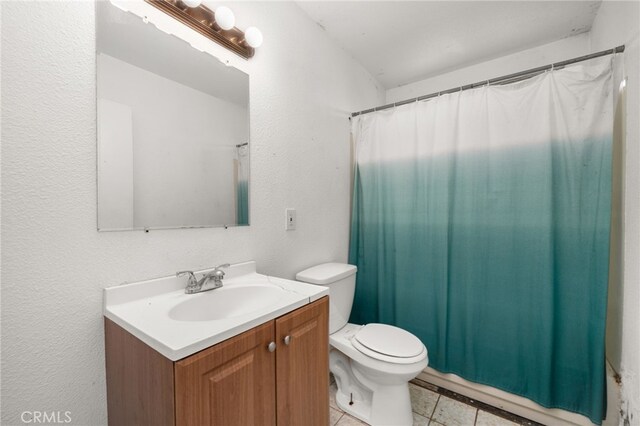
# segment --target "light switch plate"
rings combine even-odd
[[[286,215],[286,222],[285,229],[289,231],[290,230],[295,230],[296,228],[296,210],[291,208],[287,208],[285,211]]]

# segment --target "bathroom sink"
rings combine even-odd
[[[277,303],[283,292],[281,288],[273,286],[255,285],[223,288],[194,295],[172,308],[168,314],[171,319],[182,321],[209,321],[233,318],[249,314],[269,307]]]
[[[232,265],[226,270],[222,288],[194,294],[185,294],[186,280],[175,275],[112,287],[105,289],[104,316],[127,331],[170,360],[176,361],[283,315],[328,295],[328,287],[321,286],[269,276],[257,273],[255,262],[251,261]],[[214,269],[194,271],[199,276],[209,273]]]

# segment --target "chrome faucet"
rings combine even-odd
[[[199,280],[196,279],[195,274],[191,271],[185,271],[177,272],[175,276],[179,277],[184,275],[188,275],[188,282],[184,292],[187,294],[193,294],[206,291],[214,290],[223,286],[222,279],[224,278],[225,272],[220,269],[223,268],[228,268],[231,264],[222,264],[214,268],[214,270],[206,274]],[[213,286],[206,287],[209,281],[213,281]]]

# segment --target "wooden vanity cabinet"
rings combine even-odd
[[[186,358],[175,363],[175,381],[176,425],[225,425],[232,426],[255,425],[276,425],[275,405],[276,401],[275,384],[276,352],[270,352],[267,348],[274,335],[273,320],[244,333]]]
[[[105,317],[106,367],[109,424],[113,426],[130,425],[220,426],[275,425],[327,426],[329,420],[328,347],[328,297],[319,300],[183,359],[172,362]],[[275,350],[269,351],[270,342],[277,344]]]
[[[328,298],[324,297],[319,303],[313,303],[275,320],[275,331],[278,347],[276,352],[277,425],[328,425],[329,421],[328,319]]]

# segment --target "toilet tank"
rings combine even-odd
[[[351,311],[354,297],[357,266],[340,263],[326,263],[315,266],[300,272],[296,276],[296,280],[312,284],[325,286],[329,288],[330,306],[329,333],[331,334],[339,330],[347,324]]]

